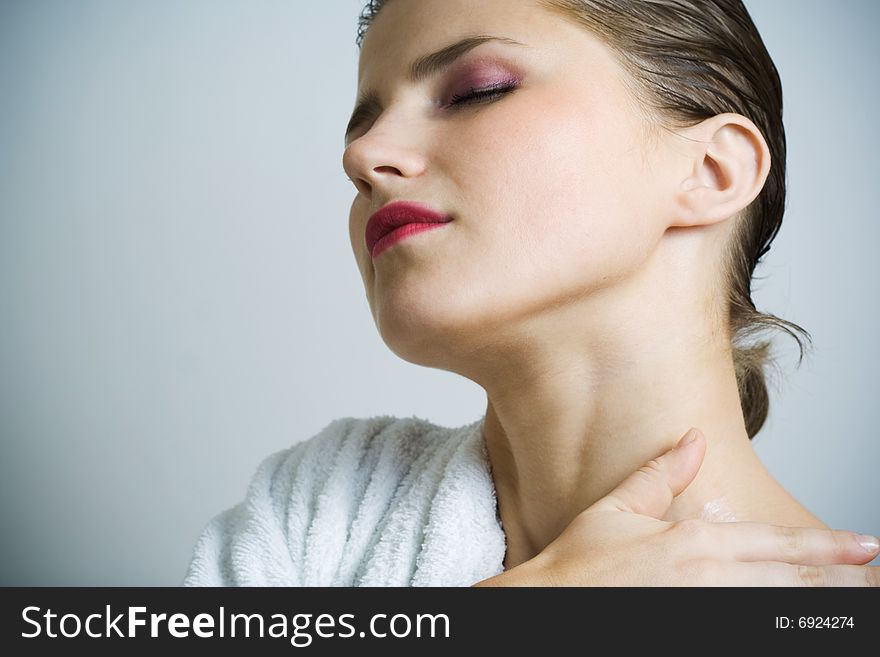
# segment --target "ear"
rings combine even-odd
[[[749,205],[760,194],[770,169],[770,152],[765,140],[759,129],[746,117],[732,112],[714,116],[677,133],[688,142],[686,175],[677,191],[675,216],[672,225],[683,226],[707,225],[727,219]]]

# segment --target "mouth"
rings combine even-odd
[[[371,216],[366,226],[365,237],[366,248],[375,259],[381,252],[412,235],[441,227],[452,220],[451,216],[433,209],[424,204],[410,201],[396,201],[386,205]]]

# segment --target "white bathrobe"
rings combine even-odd
[[[267,457],[260,465],[242,502],[211,519],[199,537],[183,586],[468,586],[502,572],[506,541],[497,511],[495,491],[482,431],[483,419],[453,430],[420,419],[382,416],[364,419],[337,418],[312,438]]]

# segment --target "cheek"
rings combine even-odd
[[[538,103],[533,97],[494,115],[491,122],[469,135],[471,146],[460,151],[471,154],[468,175],[468,198],[491,206],[480,208],[481,217],[490,218],[476,227],[485,239],[499,240],[532,277],[539,269],[549,270],[557,280],[561,272],[579,272],[581,276],[605,276],[643,256],[650,238],[645,208],[648,194],[636,123],[617,105],[600,99],[577,97],[561,98],[557,94]]]

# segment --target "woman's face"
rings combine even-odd
[[[374,114],[352,123],[342,164],[358,190],[350,211],[350,240],[374,318],[386,345],[403,358],[424,364],[441,364],[449,346],[501,326],[511,329],[555,307],[594,300],[583,307],[595,312],[600,290],[624,283],[644,265],[667,225],[669,179],[664,177],[662,139],[651,139],[646,120],[624,81],[625,73],[608,48],[584,28],[541,6],[538,0],[390,0],[367,31],[360,55],[359,95],[374,91],[381,105]],[[443,228],[421,232],[372,257],[364,241],[369,217],[384,205],[397,200],[417,201],[453,217]],[[430,77],[414,81],[408,76],[412,62],[462,39],[479,35],[514,40],[524,45],[498,41],[485,41]],[[455,103],[473,90],[501,88],[494,96]]]

